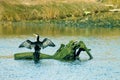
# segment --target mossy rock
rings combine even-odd
[[[49,55],[41,53],[40,54],[40,59],[49,59],[64,60],[75,60],[75,53],[77,49],[83,49],[81,50],[86,51],[86,52],[89,56],[91,60],[93,58],[89,51],[90,51],[86,46],[83,41],[75,42],[77,41],[70,41],[69,43],[65,45],[66,44],[61,44],[60,48],[58,49],[54,55]],[[33,52],[24,52],[22,53],[18,53],[14,54],[14,56],[15,60],[24,59],[33,59]]]
[[[15,60],[24,59],[33,59],[33,52],[21,52],[23,53],[18,53],[14,54],[14,58]],[[53,56],[51,55],[49,55],[41,53],[40,55],[40,59],[53,59]]]

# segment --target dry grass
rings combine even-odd
[[[52,2],[57,3],[72,3],[76,2],[74,3],[81,2],[96,2],[96,0],[12,0],[14,1],[6,0],[0,0],[0,2],[4,1],[5,2],[13,4],[17,4],[30,5],[38,5],[43,4],[54,3]]]
[[[109,13],[108,11],[109,9],[113,9],[115,7],[105,7],[103,3],[96,2],[96,0],[73,0],[75,1],[67,0],[15,0],[12,2],[8,0],[0,0],[0,11],[1,9],[0,16],[0,20],[3,21],[22,21],[39,20],[37,21],[45,20],[49,21],[50,20],[56,20],[75,21],[75,22],[79,20],[80,21],[84,21],[90,19],[94,20],[94,21],[99,19],[114,18],[112,19],[117,20],[120,18],[116,17],[120,13],[116,14],[117,13]],[[102,1],[106,3],[104,4],[110,3],[110,4],[114,3],[115,4],[114,0],[107,0],[107,2],[104,1],[104,0]],[[115,0],[118,2],[119,4],[119,0]],[[119,7],[118,5],[117,7]],[[115,16],[113,15],[115,14]]]

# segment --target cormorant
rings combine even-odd
[[[41,47],[42,49],[43,47],[43,49],[49,46],[51,47],[55,47],[55,45],[51,40],[47,38],[43,39],[43,41],[39,41],[39,35],[37,34],[35,34],[37,38],[38,39],[34,42],[33,42],[29,40],[27,40],[20,44],[19,47],[20,48],[26,47],[26,48],[30,49],[34,48],[34,50],[35,50],[33,54],[34,58],[33,58],[36,64],[39,60]]]

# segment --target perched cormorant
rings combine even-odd
[[[39,41],[39,35],[37,34],[35,34],[37,38],[38,39],[34,42],[33,42],[29,40],[27,40],[20,44],[19,47],[20,48],[26,47],[26,48],[30,49],[34,48],[34,50],[35,50],[33,54],[35,63],[39,61],[40,53],[41,48],[43,48],[43,49],[49,46],[52,47],[56,46],[55,45],[51,40],[47,38],[43,39],[43,41]]]

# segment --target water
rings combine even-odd
[[[0,80],[75,80],[119,80],[120,78],[120,51],[120,39],[119,32],[120,34],[120,29],[101,29],[103,28],[97,29],[96,28],[93,30],[84,28],[80,29],[79,28],[70,30],[69,28],[59,28],[57,29],[53,27],[47,28],[43,31],[42,27],[37,28],[29,27],[21,27],[23,28],[17,27],[11,27],[11,30],[6,31],[2,28],[6,28],[1,26],[0,33]],[[51,39],[56,45],[56,47],[55,48],[51,48],[49,47],[41,51],[41,52],[52,55],[59,47],[61,43],[67,44],[69,40],[75,40],[79,41],[80,40],[84,41],[87,46],[87,47],[91,49],[91,54],[92,54],[94,58],[92,60],[88,60],[88,55],[84,52],[81,53],[80,57],[81,61],[75,60],[77,61],[69,62],[64,62],[56,60],[50,59],[46,59],[40,60],[40,63],[36,64],[35,65],[33,60],[14,60],[13,55],[16,53],[22,52],[33,51],[34,50],[30,50],[23,48],[24,49],[19,49],[18,47],[20,43],[27,39],[29,39],[34,42],[35,38],[32,34],[33,33],[37,32],[42,35],[41,36],[41,40],[46,37]],[[17,31],[15,32],[14,30],[18,30],[18,33]]]

